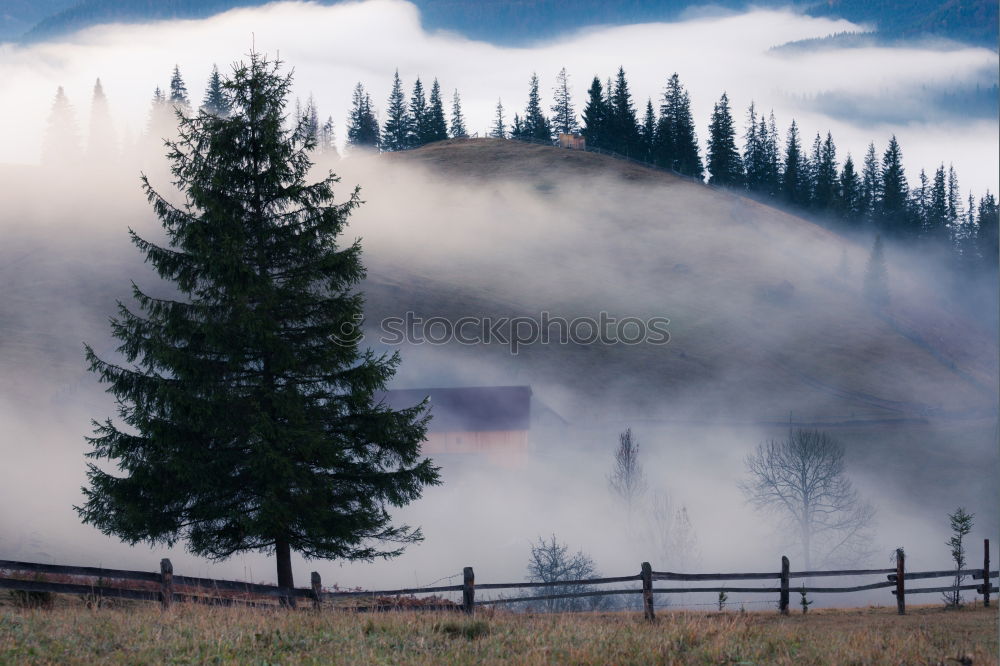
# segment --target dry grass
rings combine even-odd
[[[542,664],[997,664],[997,608],[970,607],[949,612],[937,607],[914,608],[903,618],[890,608],[815,611],[783,618],[772,612],[748,613],[664,612],[654,626],[632,613],[543,615],[519,615],[484,610],[474,619],[455,614],[399,612],[375,614],[300,611],[294,612],[179,606],[164,614],[150,604],[97,612],[68,606],[47,612],[0,609],[0,663],[117,664],[153,663],[360,664],[463,664],[496,663]]]

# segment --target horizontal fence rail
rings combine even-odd
[[[71,575],[91,577],[136,580],[160,583],[160,573],[100,568],[102,567],[89,567],[43,564],[5,560],[0,560],[0,570],[13,570],[30,571],[36,573],[47,573],[63,575]]]
[[[333,602],[336,609],[363,611],[408,608],[416,610],[461,610],[472,614],[476,605],[500,605],[642,594],[645,618],[654,619],[654,595],[720,593],[720,609],[727,593],[778,595],[778,609],[787,615],[791,590],[807,594],[848,593],[891,588],[900,614],[905,614],[905,596],[910,594],[975,592],[983,597],[983,606],[989,606],[991,596],[999,591],[992,579],[1000,577],[1000,571],[989,569],[989,540],[984,540],[984,560],[982,569],[906,572],[903,549],[896,550],[896,568],[791,572],[788,557],[782,557],[780,572],[682,573],[652,570],[651,564],[643,561],[638,574],[585,579],[476,584],[472,566],[462,570],[463,584],[378,590],[324,590],[319,572],[312,572],[310,588],[286,588],[272,585],[175,575],[169,559],[161,560],[160,572],[137,571],[0,560],[0,588],[17,592],[73,594],[88,598],[159,601],[166,610],[174,601],[219,605],[267,605],[261,601],[276,600],[283,606],[296,607],[296,600],[309,600],[315,609],[321,608],[324,601]],[[809,584],[793,585],[791,579],[869,576],[885,575],[885,581],[837,587],[820,587]],[[654,581],[696,582],[754,581],[778,581],[778,586],[740,586],[654,587]],[[534,594],[475,600],[476,590],[527,590]],[[906,588],[906,581],[935,579],[950,578],[955,582],[946,586]],[[437,597],[415,597],[461,592],[461,603]],[[601,589],[597,586],[632,582],[642,585],[628,588]],[[337,602],[353,600],[374,602],[367,606],[347,606]],[[965,578],[983,582],[963,585]],[[70,580],[46,580],[54,576],[66,577]],[[134,583],[129,587],[115,582]]]
[[[451,585],[449,586],[444,586],[420,588],[407,588],[392,590],[370,591],[359,590],[351,591],[345,591],[323,592],[324,598],[329,598],[333,599],[337,598],[375,596],[397,596],[427,593],[448,592],[463,591],[463,585]]]

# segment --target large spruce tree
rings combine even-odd
[[[179,139],[169,144],[173,175],[185,201],[178,205],[161,196],[144,177],[143,187],[166,232],[167,245],[158,245],[130,232],[132,240],[163,279],[173,282],[176,295],[155,297],[133,285],[136,309],[121,304],[111,326],[123,360],[101,359],[87,346],[89,364],[117,399],[122,426],[109,420],[96,424],[89,458],[113,463],[116,469],[90,464],[84,504],[76,509],[85,522],[128,543],[172,544],[182,540],[193,553],[217,560],[245,551],[276,553],[278,585],[292,587],[291,552],[307,557],[351,560],[393,556],[421,537],[420,530],[393,523],[388,511],[418,498],[424,486],[438,483],[437,469],[419,454],[426,427],[423,404],[394,412],[374,397],[393,375],[400,358],[359,349],[362,296],[353,291],[364,275],[359,241],[343,245],[339,238],[350,213],[359,205],[357,191],[337,204],[333,199],[336,176],[308,183],[312,142],[304,122],[283,130],[290,77],[279,72],[279,63],[251,53],[249,64],[239,63],[223,86],[233,111],[225,118],[205,113],[181,121]]]

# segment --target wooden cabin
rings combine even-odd
[[[389,390],[382,395],[385,403],[394,409],[412,407],[428,396],[431,409],[431,419],[428,425],[427,437],[422,450],[427,455],[475,454],[483,456],[492,463],[508,467],[518,467],[526,461],[529,450],[529,434],[532,418],[532,391],[530,386],[495,386],[491,387],[467,387]]]
[[[559,133],[559,146],[563,148],[579,150],[585,150],[586,146],[585,137],[578,133]]]

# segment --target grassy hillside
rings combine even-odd
[[[995,419],[997,353],[990,335],[934,299],[924,279],[909,270],[906,257],[890,255],[891,306],[884,312],[873,311],[860,295],[868,249],[797,217],[725,191],[599,155],[499,140],[449,141],[417,150],[378,157],[381,168],[422,166],[431,191],[462,191],[488,200],[488,211],[469,216],[445,195],[405,203],[408,218],[433,220],[448,228],[447,260],[382,242],[378,229],[358,228],[374,242],[369,251],[369,322],[412,308],[425,316],[487,313],[531,316],[545,310],[570,317],[606,309],[621,316],[669,316],[672,340],[666,345],[530,345],[515,357],[498,347],[445,347],[456,359],[476,354],[508,367],[527,383],[570,386],[586,398],[572,411],[599,419],[601,405],[647,415],[683,412],[694,418],[787,420],[789,412],[819,422],[898,422],[928,419]],[[374,181],[364,192],[375,202],[384,192]],[[429,230],[422,238],[433,249],[441,235]],[[473,240],[485,238],[494,243],[491,251]]]
[[[651,664],[732,663],[755,664],[892,664],[997,663],[996,608],[970,608],[947,612],[931,607],[909,609],[908,616],[896,616],[894,608],[818,611],[782,617],[773,611],[738,613],[659,612],[659,621],[652,625],[633,613],[526,615],[480,612],[475,620],[449,613],[392,613],[372,615],[178,607],[165,614],[150,606],[127,611],[70,609],[24,612],[0,609],[0,662],[50,664],[219,663],[345,664],[380,663],[405,664]]]

